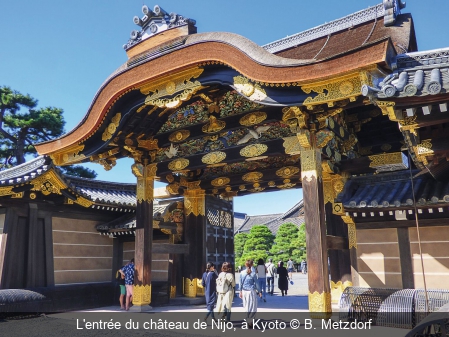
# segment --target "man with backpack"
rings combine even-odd
[[[269,261],[266,265],[267,272],[266,276],[267,280],[267,283],[268,293],[270,293],[272,296],[274,292],[274,281],[276,274],[276,266],[272,263],[272,259],[267,260]]]

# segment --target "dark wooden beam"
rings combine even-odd
[[[349,249],[349,245],[348,240],[347,238],[329,235],[328,234],[326,238],[327,244],[327,249],[332,250],[340,250]]]
[[[409,232],[408,228],[397,228],[398,243],[399,249],[399,254],[401,267],[402,283],[402,287],[405,289],[412,289],[415,287],[414,284],[413,263],[410,245]]]
[[[394,228],[400,228],[415,227],[416,225],[415,220],[397,220],[395,221],[390,221],[368,222],[364,222],[356,223],[357,230],[364,229],[371,229]],[[435,219],[419,219],[419,227],[438,226],[449,226],[449,218],[437,218]]]
[[[189,251],[190,244],[179,244],[159,243],[153,243],[152,253],[155,254],[187,254]]]

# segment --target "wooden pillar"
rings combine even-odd
[[[410,246],[409,232],[409,228],[397,228],[397,232],[399,249],[399,254],[401,266],[402,282],[402,287],[405,289],[414,289],[415,285],[414,284],[414,279],[412,258]]]
[[[328,250],[330,265],[330,273],[331,279],[330,284],[332,303],[338,303],[339,300],[345,288],[352,285],[350,256],[348,247],[345,249],[338,250],[332,249]],[[347,227],[340,216],[333,214],[333,204],[328,202],[325,206],[326,216],[327,234],[330,235],[347,238]]]
[[[143,164],[137,163],[132,166],[133,173],[137,178],[137,194],[136,223],[135,252],[135,270],[133,294],[133,304],[141,309],[151,303],[151,280],[152,258],[153,232],[153,199],[154,179],[157,168],[156,164]]]
[[[198,295],[204,295],[204,291],[201,286],[201,278],[204,271],[206,263],[205,230],[205,191],[200,188],[200,181],[187,183],[187,188],[184,194],[184,209],[185,217],[184,242],[189,245],[189,253],[183,255],[183,294],[188,297],[195,297]]]
[[[359,278],[357,258],[357,245],[356,230],[356,226],[354,221],[352,217],[344,215],[341,218],[347,225],[348,232],[349,250],[351,265],[351,274],[352,282],[353,286],[359,286]]]
[[[308,266],[309,308],[312,318],[329,318],[332,312],[329,282],[325,217],[322,178],[321,155],[320,149],[316,147],[315,135],[312,133],[309,137],[307,133],[305,134],[298,134],[301,146],[301,171],[302,185],[304,197],[304,204],[306,231],[307,261]]]

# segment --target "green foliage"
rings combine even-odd
[[[239,233],[234,236],[234,247],[235,261],[238,266],[239,264],[239,263],[244,251],[244,247],[245,243],[247,240],[248,234],[246,233]]]
[[[4,161],[4,166],[24,163],[26,155],[36,153],[33,144],[37,142],[43,142],[59,136],[63,133],[64,120],[62,115],[63,110],[58,108],[50,107],[36,109],[37,104],[37,100],[28,95],[24,95],[17,91],[5,86],[0,88],[0,156]],[[27,111],[21,113],[21,108]]]
[[[33,144],[48,141],[60,136],[64,133],[64,128],[65,122],[63,116],[63,110],[55,107],[36,108],[38,101],[29,95],[24,95],[17,91],[5,86],[0,86],[0,170],[9,168],[15,165],[24,163],[26,155],[35,155],[36,151]],[[61,170],[67,174],[89,178],[95,178],[97,173],[81,166],[74,167],[66,167]]]
[[[73,165],[71,166],[61,167],[60,169],[62,170],[64,174],[79,177],[88,178],[93,179],[97,177],[97,173],[93,170],[84,167],[80,165]]]
[[[281,260],[285,262],[292,256],[292,251],[296,248],[292,242],[297,238],[299,230],[295,224],[291,223],[287,223],[281,225],[278,230],[276,235],[275,242],[270,251],[271,254],[275,256],[275,260],[277,261]]]
[[[304,223],[300,225],[299,230],[297,234],[297,236],[293,241],[292,239],[292,244],[295,248],[292,250],[291,255],[293,261],[298,263],[307,258],[306,245],[306,244],[305,224]]]
[[[252,227],[246,241],[244,245],[244,249],[242,257],[238,261],[236,258],[236,264],[244,265],[244,262],[248,259],[253,259],[256,263],[259,258],[266,260],[268,256],[268,252],[271,247],[273,243],[274,237],[268,227],[263,225],[257,225]]]

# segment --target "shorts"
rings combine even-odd
[[[293,272],[295,270],[292,268],[288,268],[288,272]]]
[[[125,285],[120,285],[120,295],[126,295],[126,289]]]
[[[127,296],[133,296],[133,285],[126,285],[126,290]]]

